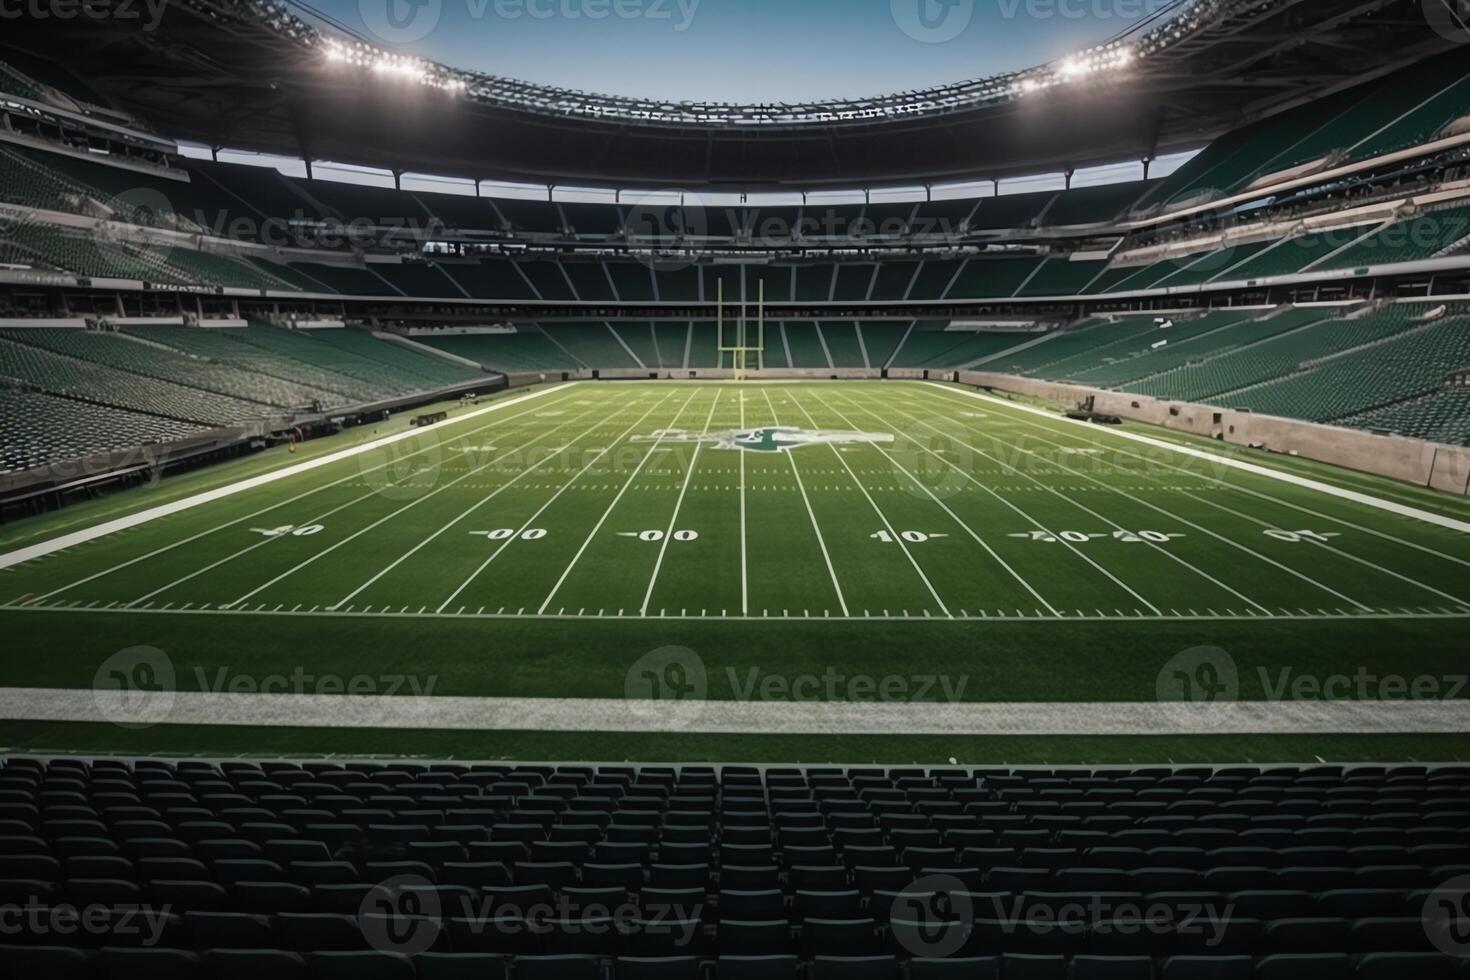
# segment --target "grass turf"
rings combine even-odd
[[[0,601],[32,603],[0,610],[12,655],[0,662],[4,686],[86,687],[110,652],[142,643],[168,652],[182,689],[205,686],[220,666],[243,673],[408,673],[437,679],[436,693],[565,697],[621,697],[631,665],[652,649],[675,644],[695,650],[709,670],[711,699],[735,697],[729,671],[964,676],[969,700],[1152,700],[1169,657],[1201,644],[1225,648],[1241,668],[1241,698],[1260,698],[1273,672],[1448,676],[1462,671],[1470,565],[1462,534],[1333,497],[927,384],[854,382],[747,385],[625,383],[570,385],[505,408],[57,553],[0,573]],[[871,739],[711,738],[520,733],[499,744],[480,733],[462,744],[523,746],[522,756],[608,758],[600,749],[647,744],[649,757],[717,758],[720,743],[741,759],[948,757],[933,738],[879,752]],[[1021,751],[1003,739],[971,740],[990,759],[1185,759],[1178,742],[1052,738]],[[2,732],[12,745],[76,737],[98,752],[148,739],[101,726],[10,723]],[[7,531],[10,547],[130,511],[141,504],[123,495]],[[1214,758],[1262,758],[1260,736],[1216,736],[1199,750]],[[288,730],[250,729],[200,742],[278,751]],[[259,458],[190,476],[196,490],[225,484],[276,464]],[[1320,736],[1322,746],[1377,759],[1371,738]],[[1413,750],[1461,758],[1458,738],[1418,737]],[[342,736],[315,731],[290,743],[342,751]],[[1314,754],[1310,736],[1279,740],[1282,758]],[[172,746],[188,728],[167,726],[150,737]],[[424,733],[399,745],[445,745],[445,733]],[[152,492],[174,500],[187,489],[168,480]],[[390,748],[403,732],[363,740]],[[733,432],[755,433],[738,449]]]

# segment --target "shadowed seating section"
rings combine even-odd
[[[0,897],[38,925],[7,934],[0,976],[121,978],[285,976],[375,978],[842,978],[1055,977],[1063,980],[1464,976],[1429,908],[1460,896],[1443,887],[1470,872],[1470,766],[1070,770],[691,767],[475,764],[34,759],[10,757],[0,772]],[[65,933],[45,926],[66,908],[84,911],[88,927]]]
[[[271,422],[283,424],[294,416],[489,381],[482,372],[358,329],[289,330],[265,324],[243,328],[135,326],[117,332],[63,328],[19,328],[0,330],[0,411],[7,436],[0,472],[32,468],[63,460],[135,448],[145,443],[173,441],[224,427]]]

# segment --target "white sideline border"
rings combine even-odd
[[[420,428],[415,428],[340,451],[155,507],[0,555],[0,569],[7,568],[239,493],[306,472],[449,425],[453,425],[567,388],[572,383],[562,383],[516,397],[497,401],[491,405]]]
[[[1129,432],[1101,430],[1102,434],[1124,439],[1200,459],[1305,488],[1470,535],[1470,523],[1279,470]],[[1049,411],[934,381],[925,381],[926,385],[945,391],[1073,425],[1086,427],[1093,432],[1101,431],[1095,425]]]
[[[677,702],[602,698],[513,698],[423,695],[366,695],[303,693],[245,693],[165,690],[146,692],[122,689],[0,688],[0,716],[15,721],[124,723],[131,727],[182,725],[460,731],[497,731],[826,735],[957,736],[977,735],[1048,736],[1371,734],[1457,734],[1470,728],[1470,700],[1393,700],[1181,702],[901,702],[681,700]]]

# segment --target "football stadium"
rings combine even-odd
[[[1470,978],[1470,9],[1463,0],[538,0],[28,0],[0,13],[0,980],[1309,980]]]

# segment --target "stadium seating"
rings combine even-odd
[[[270,347],[267,332],[276,328],[260,326],[244,328],[200,328],[166,327],[124,328],[126,333],[189,354],[223,364],[241,368],[255,376],[268,377],[300,386],[324,405],[333,407],[374,399],[375,393],[371,386],[358,378],[320,367],[290,355],[296,348],[291,346],[279,351]],[[298,404],[293,399],[283,404]]]
[[[1470,207],[1452,207],[1428,211],[1387,225],[1328,258],[1319,267],[1325,269],[1350,268],[1419,260],[1433,257],[1449,247],[1470,237]]]
[[[981,332],[961,330],[948,330],[948,321],[919,321],[907,335],[891,359],[891,366],[896,368],[959,367],[979,358],[1019,345],[1032,338],[1025,334],[1010,332]]]
[[[246,370],[239,367],[172,353],[155,342],[153,332],[145,328],[136,328],[124,334],[68,329],[28,329],[14,331],[4,336],[19,342],[146,377],[175,382],[252,402],[281,407],[297,407],[315,402],[322,393],[295,383]],[[188,328],[161,328],[171,336],[188,335]]]
[[[1136,385],[1124,385],[1125,389],[1156,396],[1198,401],[1224,397],[1230,393],[1293,373],[1304,363],[1363,346],[1393,335],[1407,328],[1415,311],[1412,306],[1402,305],[1342,319],[1318,320],[1302,325],[1292,325],[1300,321],[1286,321],[1287,330],[1274,330],[1264,337],[1227,350],[1200,363],[1169,372]],[[1232,404],[1239,404],[1232,399],[1224,398]]]
[[[128,327],[119,332],[42,328],[0,330],[0,413],[8,438],[2,468],[19,469],[199,434],[210,429],[260,420],[289,418],[294,412],[340,408],[401,395],[471,384],[483,377],[478,371],[355,329],[291,331],[263,324],[246,328]]]
[[[1341,424],[1449,444],[1470,445],[1470,391],[1462,387],[1453,387],[1427,395],[1369,411],[1340,420]]]
[[[1326,165],[1357,162],[1432,140],[1448,124],[1470,111],[1470,79],[1461,60],[1452,52],[1321,101],[1292,110],[1224,136],[1148,192],[1136,207],[1179,206],[1243,191],[1261,178],[1320,160]]]
[[[529,328],[515,332],[430,335],[415,337],[418,341],[452,354],[477,362],[491,369],[508,372],[576,370],[582,366],[563,348],[554,343],[540,330]]]
[[[1167,391],[1169,372],[1188,365],[1201,363],[1226,352],[1326,318],[1327,311],[1310,308],[1288,308],[1277,310],[1230,313],[1223,310],[1224,320],[1203,318],[1207,323],[1195,323],[1187,335],[1174,333],[1156,338],[1146,335],[1150,345],[1129,355],[1109,359],[1107,363],[1088,365],[1073,371],[1074,380],[1103,387],[1112,387],[1158,378]],[[1160,340],[1166,341],[1163,346],[1156,346]]]
[[[11,757],[0,771],[7,834],[0,836],[0,892],[34,916],[67,904],[115,925],[132,905],[155,913],[151,928],[9,933],[1,958],[10,976],[237,977],[266,970],[299,977],[692,977],[861,977],[1052,977],[1085,980],[1226,977],[1457,977],[1461,964],[1432,945],[1441,928],[1423,920],[1433,890],[1470,870],[1470,771],[1463,767],[1022,770],[474,765],[420,763],[39,760]]]
[[[1227,395],[1231,402],[1258,412],[1320,421],[1332,421],[1429,392],[1441,386],[1449,375],[1470,365],[1470,332],[1464,317],[1448,317],[1423,326],[1407,320],[1406,310],[1393,310],[1377,319],[1385,323],[1385,334],[1366,343],[1338,349],[1331,354],[1300,365],[1301,370],[1286,377]],[[1397,329],[1386,326],[1396,322]]]
[[[88,235],[39,224],[29,224],[8,230],[3,248],[4,261],[66,271],[87,277],[124,279],[174,285],[183,284],[184,278],[157,254],[143,251],[125,243],[104,241]]]
[[[209,432],[208,426],[15,388],[0,381],[0,429],[6,433],[0,452],[0,472],[9,473],[43,466],[53,462],[123,451],[149,443],[174,441]]]
[[[30,330],[0,331],[0,374],[48,393],[203,425],[222,425],[239,423],[276,414],[270,406],[128,371],[83,358],[54,353],[38,345]]]
[[[555,330],[555,340],[579,362],[599,367],[614,368],[634,368],[647,365],[639,363],[624,345],[608,323],[598,322],[558,324]]]
[[[779,322],[775,325],[785,350],[789,355],[791,366],[795,368],[828,368],[832,366],[818,332],[816,324],[807,322],[787,321]]]
[[[384,391],[427,390],[436,387],[447,387],[471,381],[480,376],[477,372],[393,342],[376,338],[366,331],[354,329],[329,329],[310,332],[311,339],[320,341],[339,352],[324,364],[342,373],[363,378]]]
[[[868,366],[860,336],[859,324],[848,321],[824,321],[816,324],[833,366],[837,368],[863,368]]]
[[[655,322],[654,327],[654,338],[658,351],[660,365],[667,368],[679,368],[684,366],[687,352],[690,344],[690,324],[686,322]]]

